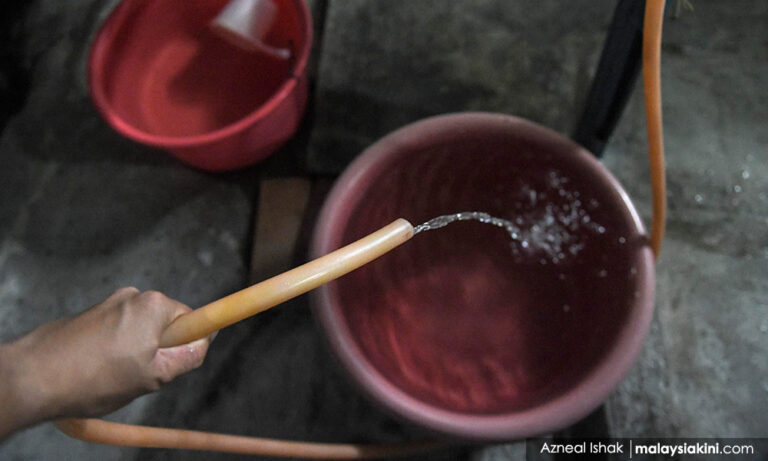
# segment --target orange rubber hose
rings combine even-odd
[[[123,446],[214,451],[251,455],[321,459],[359,459],[414,454],[438,448],[444,445],[431,441],[423,441],[378,445],[330,444],[289,441],[197,431],[122,424],[96,419],[67,419],[56,422],[56,426],[66,435],[87,442]]]
[[[68,419],[56,421],[56,426],[64,433],[71,437],[88,442],[124,446],[205,450],[254,455],[288,457],[311,459],[362,459],[413,454],[443,447],[442,443],[431,441],[423,441],[395,444],[369,445],[308,443],[195,431],[121,424],[95,419]],[[660,74],[660,57],[662,25],[665,0],[647,0],[646,5],[643,38],[643,76],[653,201],[653,214],[651,230],[651,245],[654,255],[658,257],[665,231],[666,211],[666,191],[662,123]]]
[[[330,253],[206,305],[179,317],[170,324],[160,337],[160,348],[182,345],[205,337],[230,325],[257,314],[337,278],[366,264],[397,247],[410,239],[414,234],[413,226],[406,219],[397,219],[388,225],[358,240]]]
[[[661,248],[661,243],[665,233],[666,213],[666,186],[662,121],[661,92],[661,77],[660,72],[662,25],[665,5],[665,0],[647,0],[645,10],[645,17],[643,29],[643,59],[642,63],[650,168],[652,187],[653,213],[651,228],[651,249],[657,259]]]

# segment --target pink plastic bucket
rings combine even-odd
[[[327,199],[314,232],[313,251],[316,256],[332,251],[402,216],[416,225],[436,216],[464,211],[483,211],[508,220],[522,219],[521,228],[540,226],[536,243],[531,235],[530,247],[550,245],[548,253],[512,245],[505,230],[473,222],[460,222],[422,234],[374,262],[316,290],[313,304],[329,342],[350,375],[371,398],[398,416],[425,427],[455,437],[484,440],[517,439],[556,431],[582,418],[604,401],[635,361],[649,328],[653,312],[654,262],[641,221],[628,196],[610,172],[584,149],[550,130],[511,116],[475,113],[435,117],[402,128],[369,147],[343,174]]]

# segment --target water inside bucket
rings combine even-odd
[[[646,244],[624,207],[626,202],[573,155],[550,155],[536,146],[517,143],[512,151],[499,150],[476,156],[466,152],[488,152],[487,145],[460,139],[450,145],[403,156],[361,193],[345,224],[344,241],[353,241],[398,215],[417,223],[418,235],[400,249],[336,281],[334,290],[346,325],[364,357],[387,380],[408,395],[437,407],[470,414],[495,414],[532,407],[572,387],[602,361],[627,320],[637,294],[641,272],[635,265]]]

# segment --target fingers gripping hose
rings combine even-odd
[[[185,430],[150,427],[116,423],[95,419],[69,419],[56,422],[57,427],[67,435],[87,442],[126,446],[218,451],[242,454],[319,459],[357,459],[412,454],[444,446],[435,442],[415,442],[400,444],[372,445],[328,444],[297,442]],[[666,192],[661,107],[660,68],[660,53],[663,16],[665,0],[647,0],[646,4],[643,41],[643,76],[653,201],[653,218],[651,228],[651,245],[654,255],[658,257],[665,229],[666,209]],[[169,344],[205,336],[208,328],[186,320],[184,325],[178,325],[163,340]],[[237,315],[243,318],[270,307],[262,303],[254,303],[246,311],[240,310]],[[216,319],[220,328],[238,320],[225,319],[221,316],[222,306],[208,311]],[[302,285],[296,289],[294,296],[345,273],[340,271],[334,277],[317,279],[317,285]],[[239,301],[252,299],[253,291],[243,295],[241,291]],[[367,263],[363,259],[355,260],[361,265]],[[408,239],[412,233],[412,227],[409,235],[398,244]],[[231,300],[222,304],[228,305],[236,301]],[[281,302],[276,296],[275,304]],[[206,317],[201,312],[196,316]]]

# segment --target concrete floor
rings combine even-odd
[[[568,3],[568,14],[563,14],[563,2],[352,0],[310,1],[319,31],[312,74],[315,90],[307,121],[298,137],[265,164],[235,173],[213,175],[188,169],[160,152],[126,141],[111,130],[92,109],[83,73],[92,34],[116,2],[35,0],[17,15],[13,31],[14,65],[26,75],[28,91],[17,113],[7,108],[0,138],[0,341],[8,341],[46,321],[84,309],[124,284],[156,289],[195,307],[246,285],[249,275],[254,217],[263,177],[336,173],[364,147],[398,126],[431,114],[462,110],[512,112],[569,134],[581,109],[615,2],[583,0]],[[726,2],[702,0],[665,27],[663,58],[663,83],[670,208],[667,239],[658,265],[657,314],[641,359],[602,409],[611,436],[768,436],[768,208],[768,28],[768,6],[761,0]],[[228,329],[218,337],[205,366],[155,394],[138,400],[112,417],[127,422],[309,440],[340,441],[388,441],[418,436],[420,431],[389,418],[362,398],[335,366],[313,322],[304,297]],[[1,459],[228,459],[234,456],[95,446],[68,439],[46,424],[14,436],[0,447]],[[626,187],[647,223],[651,211],[641,94],[636,90],[602,159]],[[525,457],[520,443],[458,449],[434,455],[428,459],[507,460]],[[297,258],[303,258],[312,215],[305,218]],[[316,187],[310,200],[315,210],[325,188]]]

